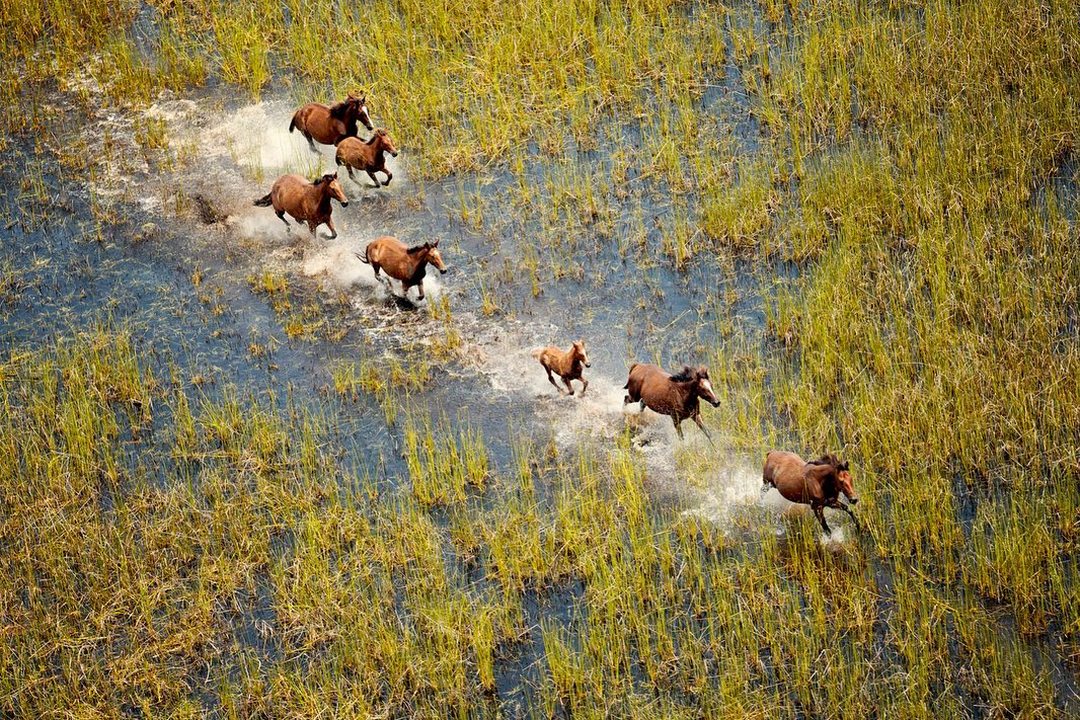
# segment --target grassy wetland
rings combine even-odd
[[[0,715],[15,717],[251,717],[1064,718],[1080,712],[1080,266],[1078,246],[1080,7],[1064,2],[495,2],[488,0],[310,3],[295,0],[42,2],[7,0],[0,8],[0,595]],[[379,191],[344,180],[350,207],[333,206],[340,237],[288,235],[270,210],[250,207],[281,172],[332,172],[334,158],[286,132],[293,107],[363,89],[374,120],[402,147],[393,185]],[[758,491],[763,453],[778,446],[812,456],[831,449],[852,463],[863,531],[830,510],[831,540],[808,515]],[[666,418],[621,410],[626,367],[635,360],[708,364],[720,406],[703,410],[715,446],[689,427],[679,443]],[[452,272],[431,282],[420,305],[393,298],[352,255],[380,233],[413,243],[437,237]],[[593,363],[586,397],[558,397],[527,351],[583,337]]]

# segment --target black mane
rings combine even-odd
[[[837,467],[841,464],[837,456],[831,453],[826,453],[817,459],[808,461],[808,464],[815,465],[828,465],[833,467]]]
[[[333,104],[329,109],[330,115],[336,119],[345,120],[349,115],[349,110],[351,99],[349,99]]]
[[[684,366],[682,370],[677,374],[672,375],[670,379],[675,382],[685,382],[698,379],[699,375],[698,371],[696,369],[689,366]]]
[[[415,255],[429,247],[426,243],[415,247],[407,248],[407,253],[411,255]]]

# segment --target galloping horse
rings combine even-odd
[[[337,233],[331,218],[331,199],[337,199],[343,207],[347,207],[349,203],[337,178],[337,173],[324,175],[315,181],[309,181],[301,175],[293,174],[283,175],[276,180],[268,194],[254,201],[254,205],[261,207],[273,205],[277,215],[291,231],[291,226],[285,218],[286,212],[299,222],[308,224],[311,234],[315,236],[318,225],[325,223],[331,231],[330,239],[337,238]]]
[[[336,145],[344,138],[358,136],[357,119],[369,130],[373,129],[366,104],[366,97],[356,97],[351,91],[345,100],[330,106],[319,103],[310,103],[303,106],[295,112],[289,126],[290,133],[295,129],[300,130],[307,140],[312,151],[317,151],[315,141],[327,145]]]
[[[384,152],[389,152],[393,157],[397,157],[398,150],[385,129],[379,127],[366,142],[354,137],[345,138],[338,145],[336,153],[336,163],[347,167],[350,179],[357,182],[353,172],[354,168],[365,171],[374,183],[375,188],[390,184],[393,175],[386,167]],[[374,172],[383,172],[387,179],[381,184]]]
[[[574,390],[570,381],[577,379],[581,381],[583,385],[581,392],[582,396],[586,392],[589,382],[582,377],[582,366],[591,367],[586,353],[584,341],[579,340],[574,342],[569,350],[565,352],[554,346],[534,350],[531,355],[537,359],[547,372],[548,379],[559,392],[563,392],[554,379],[552,372],[558,374],[566,386],[569,395],[574,396]]]
[[[648,407],[656,412],[671,416],[679,438],[684,439],[680,424],[683,419],[692,419],[711,442],[711,436],[704,426],[700,417],[699,398],[703,398],[714,406],[719,406],[719,400],[714,396],[707,369],[703,366],[692,368],[686,365],[678,375],[671,375],[656,365],[635,363],[631,366],[627,383],[624,387],[628,392],[624,399],[624,405],[639,401],[642,409]]]
[[[852,506],[858,502],[848,464],[840,461],[835,455],[828,454],[808,463],[795,453],[780,451],[772,451],[767,454],[763,470],[763,483],[762,492],[766,492],[770,486],[777,489],[783,497],[792,502],[810,505],[826,534],[832,533],[825,519],[823,508],[828,507],[846,512],[852,519],[858,530],[859,524],[851,508],[839,501],[839,493],[843,492]]]
[[[383,236],[374,240],[367,245],[363,254],[356,253],[356,257],[366,264],[372,265],[376,279],[381,280],[380,269],[385,269],[387,275],[401,281],[403,288],[403,294],[407,296],[409,289],[414,286],[419,287],[419,299],[424,299],[423,280],[426,274],[426,267],[429,263],[433,265],[442,273],[446,273],[447,269],[437,248],[439,241],[429,242],[413,248],[409,248],[394,236]]]

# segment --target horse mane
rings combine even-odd
[[[840,462],[836,455],[831,453],[826,453],[816,460],[811,460],[806,464],[817,465],[828,465],[834,467],[834,468],[839,466]]]
[[[407,253],[411,255],[417,254],[425,250],[429,247],[426,243],[415,247],[407,248]]]
[[[343,120],[347,118],[350,101],[350,99],[346,99],[346,100],[338,102],[330,106],[329,111],[330,115],[336,119]]]
[[[678,373],[671,376],[671,381],[676,382],[685,382],[695,380],[698,378],[697,370],[687,365]]]

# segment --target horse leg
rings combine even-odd
[[[550,369],[545,368],[549,382],[553,385],[560,394],[560,396],[563,392],[563,389],[558,385]]]
[[[841,510],[847,513],[853,521],[853,523],[857,530],[861,530],[860,524],[852,509],[847,505],[838,501],[838,499],[834,499],[828,506],[834,509]]]
[[[673,417],[673,422],[678,436],[680,440],[684,440],[684,436],[681,429],[680,420]]]
[[[831,536],[831,530],[828,525],[825,518],[822,505],[819,504],[811,506],[815,514],[826,534]]]
[[[710,442],[711,444],[715,444],[709,432],[705,427],[699,415],[694,415],[692,418]]]
[[[346,165],[350,179],[355,183],[359,185],[359,180],[358,182],[354,174],[354,168],[350,165],[346,164]]]
[[[572,386],[571,381],[564,376],[562,379],[568,390],[568,395],[573,396],[575,391]]]
[[[304,131],[304,135],[308,142],[310,151],[314,153],[318,153],[318,149],[314,142],[313,138],[308,132]]]
[[[381,188],[381,184],[372,171],[368,170],[367,173],[373,182],[375,188]]]
[[[316,231],[318,224],[315,220],[309,220],[308,223],[309,229],[312,237],[317,237]]]
[[[425,296],[424,293],[423,281],[421,280],[417,285],[419,293],[418,299],[423,300]]]
[[[586,391],[589,384],[587,379],[583,378],[579,378],[583,384],[582,390],[581,391],[581,395],[584,395]]]
[[[393,174],[388,170],[383,169],[385,170],[382,171],[386,174],[387,178],[383,184],[384,186],[388,186],[393,178]]]
[[[291,226],[285,217],[285,210],[281,210],[276,212],[276,214],[282,221],[285,225],[288,232],[291,232]]]
[[[334,239],[337,237],[337,233],[335,227],[331,218],[328,218],[326,223],[331,232],[329,239]]]

